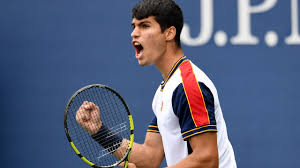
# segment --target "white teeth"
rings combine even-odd
[[[135,46],[140,45],[142,45],[138,42],[134,42],[134,44]]]

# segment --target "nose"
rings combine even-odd
[[[139,36],[139,32],[137,28],[134,28],[131,34],[132,39],[133,38],[137,38]]]

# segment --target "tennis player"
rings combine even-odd
[[[134,143],[129,161],[130,167],[147,168],[155,168],[159,167],[165,157],[169,168],[236,168],[236,164],[233,149],[227,135],[226,125],[222,113],[216,88],[210,79],[195,65],[186,57],[181,47],[180,39],[180,35],[183,25],[183,15],[179,6],[172,0],[143,0],[136,5],[132,10],[132,26],[133,30],[131,36],[136,58],[141,66],[152,65],[158,68],[162,75],[163,81],[159,86],[155,94],[152,105],[155,116],[149,125],[144,144]],[[92,135],[100,129],[102,124],[98,117],[91,123],[87,123],[87,121],[78,119],[79,123]],[[84,102],[81,113],[91,110],[100,110],[97,106],[90,102]],[[124,141],[121,143],[128,143],[125,139],[121,140],[116,137],[117,141]],[[121,144],[116,153],[123,150]]]

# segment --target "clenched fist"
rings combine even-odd
[[[84,129],[88,131],[90,135],[92,135],[98,132],[102,125],[102,123],[100,119],[100,111],[99,107],[92,102],[84,101],[83,103],[77,111],[76,114],[76,120]]]

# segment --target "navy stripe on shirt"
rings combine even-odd
[[[148,126],[147,132],[152,132],[159,133],[159,130],[157,124],[157,119],[155,116],[154,118]]]
[[[203,83],[202,82],[198,82],[205,102],[206,109],[207,109],[210,122],[210,124],[206,125],[201,125],[197,127],[196,127],[191,114],[187,98],[182,84],[178,85],[178,87],[174,90],[172,98],[172,102],[173,110],[175,114],[179,119],[179,122],[183,139],[186,140],[191,137],[195,135],[201,134],[207,132],[217,132],[215,116],[214,99],[212,93],[208,87]]]

